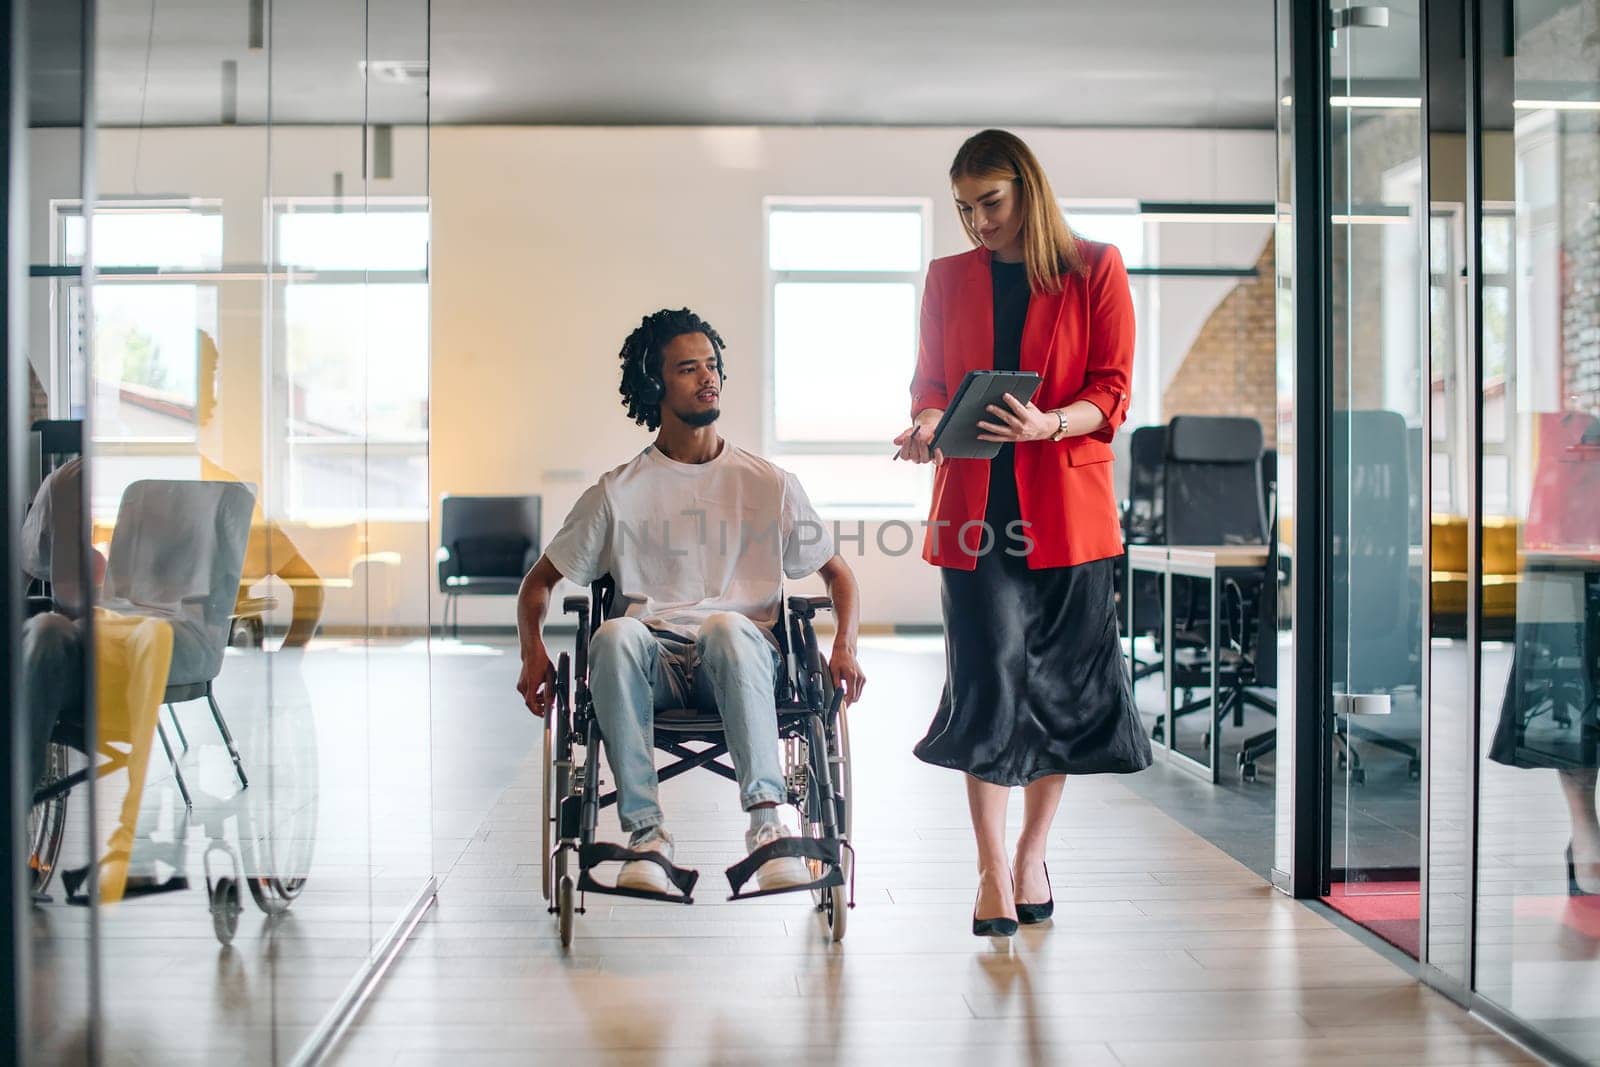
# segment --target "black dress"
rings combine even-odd
[[[978,557],[975,571],[941,568],[948,679],[932,724],[913,752],[926,763],[958,769],[995,785],[1020,786],[1050,774],[1129,773],[1149,767],[1152,752],[1136,711],[1118,634],[1114,602],[1114,558],[1065,567],[1031,569],[1006,530],[1020,515],[1012,446],[1007,444],[992,461],[985,520],[993,534],[990,551]],[[995,369],[1017,370],[1030,290],[1024,265],[991,261],[994,301]]]

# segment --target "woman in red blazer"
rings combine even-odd
[[[1004,131],[985,130],[964,142],[949,171],[956,205],[974,250],[932,262],[925,287],[917,368],[911,387],[913,424],[895,439],[903,458],[938,464],[924,558],[941,569],[948,680],[931,726],[914,751],[923,761],[964,771],[979,860],[979,886],[973,921],[974,934],[1009,936],[1020,923],[1043,922],[1054,909],[1044,854],[1066,774],[1140,771],[1152,761],[1122,656],[1114,606],[1114,559],[1122,553],[1109,442],[1126,415],[1135,321],[1127,275],[1116,247],[1076,239],[1067,228],[1043,170],[1023,141]],[[991,406],[984,439],[1003,443],[994,460],[946,459],[928,445],[953,388],[970,369],[1037,371],[1043,381],[1032,402]],[[1011,787],[1024,788],[1025,822],[1010,862],[1003,834]]]

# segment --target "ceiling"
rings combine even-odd
[[[1274,0],[747,0],[431,0],[371,0],[266,0],[262,47],[250,48],[252,0],[98,0],[98,120],[106,125],[252,123],[421,122],[468,124],[768,124],[1271,127],[1274,98]],[[40,49],[32,78],[36,121],[71,122],[75,113],[71,48]],[[429,60],[432,86],[368,82],[357,65],[364,55],[374,60]],[[32,0],[36,12],[56,5]]]

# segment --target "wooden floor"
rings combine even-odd
[[[530,756],[446,873],[437,902],[342,1045],[336,1061],[345,1064],[740,1064],[744,1063],[1227,1064],[1476,1064],[1536,1062],[1312,911],[1285,898],[1110,776],[1071,780],[1051,844],[1058,905],[1055,922],[1026,930],[1010,943],[973,939],[968,929],[974,883],[974,852],[958,775],[919,764],[908,752],[929,718],[943,674],[937,641],[885,638],[863,642],[869,697],[852,718],[858,901],[843,945],[831,945],[804,897],[726,904],[721,869],[739,856],[743,820],[730,784],[700,772],[665,785],[662,799],[684,863],[703,871],[698,904],[689,908],[590,897],[572,949],[563,951],[538,891],[538,755]],[[608,812],[601,837],[618,834]]]

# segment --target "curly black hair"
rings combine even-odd
[[[701,333],[710,341],[716,354],[719,374],[726,379],[723,363],[724,341],[713,327],[687,308],[675,310],[663,309],[645,317],[624,343],[619,355],[622,366],[622,376],[619,390],[624,408],[631,419],[654,432],[661,425],[659,388],[661,381],[662,349],[676,337],[689,333]]]

